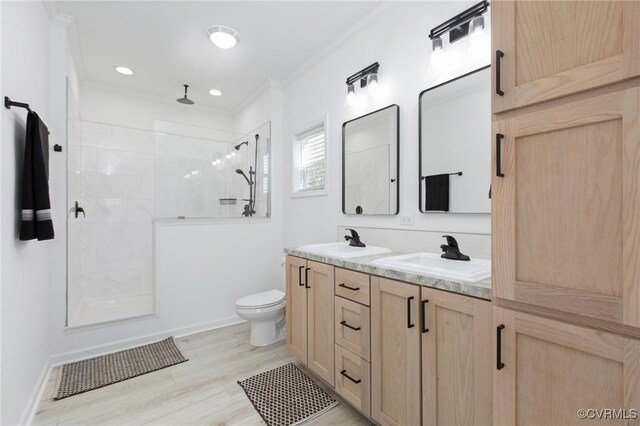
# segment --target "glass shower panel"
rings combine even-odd
[[[152,221],[154,217],[154,191],[153,132],[74,120],[69,120],[68,161],[68,199],[70,207],[68,218],[68,299],[67,326],[74,327],[151,314],[154,310],[152,266]]]

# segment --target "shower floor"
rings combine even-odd
[[[135,296],[100,300],[94,300],[78,303],[75,311],[69,313],[68,327],[76,327],[143,316],[149,315],[154,313],[154,301],[153,294],[149,293]]]

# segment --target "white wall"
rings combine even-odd
[[[22,109],[7,110],[2,107],[1,167],[2,173],[1,190],[2,196],[1,223],[0,227],[2,260],[1,265],[1,378],[0,387],[2,414],[0,424],[15,424],[19,422],[37,384],[50,352],[50,338],[48,331],[50,300],[50,271],[52,242],[18,241],[20,210],[20,187],[24,150],[26,111]],[[28,102],[33,110],[39,114],[52,131],[50,145],[60,141],[61,134],[54,132],[58,128],[49,107],[50,73],[50,24],[42,2],[1,2],[1,16],[2,96],[6,95],[17,101]],[[56,228],[56,239],[64,238],[64,234]],[[51,152],[52,164],[56,154]],[[51,175],[51,181],[55,185],[55,178]]]
[[[335,240],[336,225],[407,229],[400,226],[400,216],[411,215],[415,217],[415,230],[447,231],[453,233],[490,233],[490,215],[474,215],[420,214],[418,208],[418,95],[423,89],[489,63],[488,58],[471,58],[466,53],[468,41],[462,40],[446,48],[450,52],[455,52],[458,60],[449,70],[438,72],[429,68],[430,41],[427,35],[430,29],[472,5],[473,1],[458,2],[421,2],[385,3],[370,21],[327,54],[314,66],[284,88],[285,124],[284,134],[286,143],[283,161],[289,177],[291,172],[291,144],[295,131],[318,117],[328,114],[328,174],[329,196],[291,198],[291,179],[287,177],[284,201],[285,222],[284,241],[286,246]],[[400,105],[400,212],[398,216],[382,217],[344,216],[341,211],[341,126],[343,122],[394,103]],[[349,75],[376,61],[380,63],[379,79],[382,91],[377,97],[359,96],[359,106],[350,108],[345,105],[346,86],[344,82]]]

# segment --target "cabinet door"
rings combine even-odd
[[[640,327],[640,182],[640,90],[636,87],[556,106],[494,122],[494,133],[504,135],[500,147],[494,146],[493,161],[499,153],[503,177],[499,177],[494,167],[492,210],[493,300],[503,306],[514,307],[503,300],[514,301],[607,322],[607,326]]]
[[[307,293],[305,286],[304,275],[307,264],[306,260],[291,256],[287,256],[286,261],[286,342],[289,352],[306,365],[307,362]]]
[[[307,269],[308,315],[308,367],[332,386],[334,382],[334,360],[335,350],[334,345],[335,341],[334,336],[334,267],[329,265],[316,262],[308,261]]]
[[[496,363],[494,367],[494,425],[572,425],[594,423],[593,420],[580,420],[578,413],[579,409],[600,409],[627,410],[627,417],[633,417],[632,410],[640,408],[640,341],[532,315],[494,307],[494,330],[496,353]],[[636,424],[636,419],[595,422],[599,424]],[[498,370],[497,361],[503,362],[504,366]],[[499,335],[501,345],[496,343]]]
[[[494,56],[493,71],[494,77],[493,113],[563,96],[631,78],[640,75],[640,1],[564,1],[504,1],[492,2],[492,36]],[[500,72],[500,88],[498,84],[496,72]],[[504,55],[499,59],[496,54],[500,50]],[[499,88],[504,92],[502,96],[497,93]]]
[[[460,295],[422,287],[422,315],[420,328],[422,333],[422,381],[423,425],[489,425],[492,421],[492,312],[491,302]]]
[[[371,414],[374,420],[382,425],[416,425],[420,423],[420,346],[419,311],[420,287],[378,277],[371,277],[371,372],[372,383]]]

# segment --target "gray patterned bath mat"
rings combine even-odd
[[[288,426],[300,424],[314,418],[336,406],[338,402],[324,391],[297,367],[292,362],[238,382],[245,392],[259,414],[269,426]]]
[[[53,399],[57,400],[99,388],[174,365],[187,361],[176,346],[174,341],[172,337],[165,340],[150,344],[64,365],[59,375],[56,395]]]

